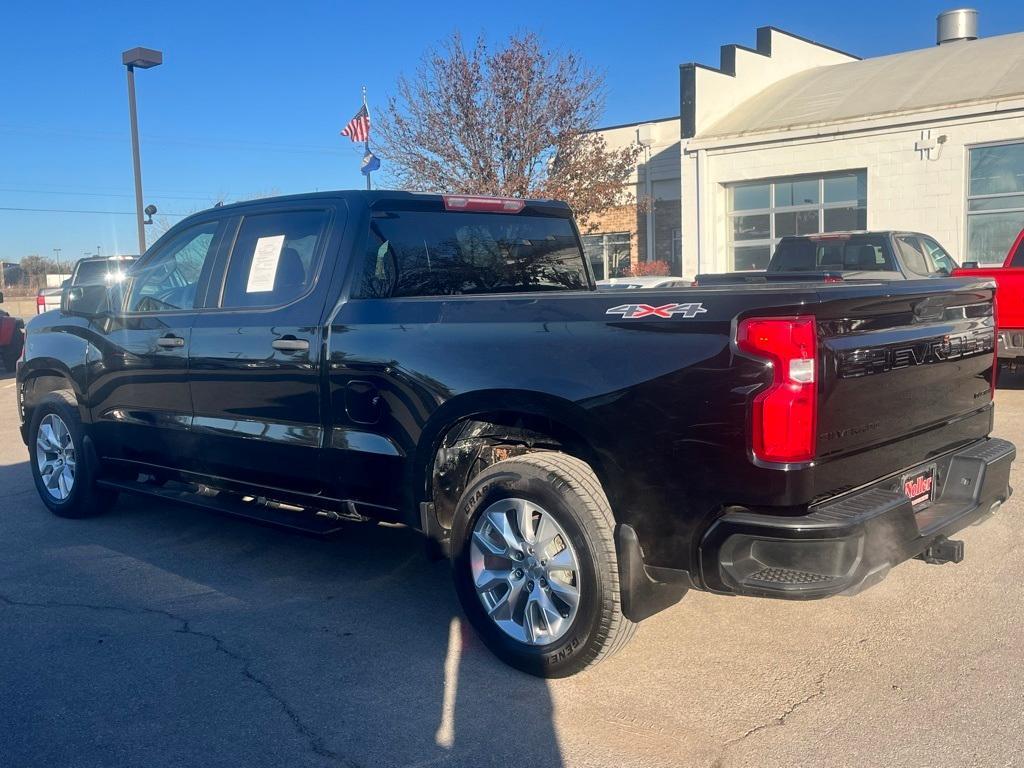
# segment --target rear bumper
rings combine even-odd
[[[1024,329],[1008,329],[998,331],[998,357],[1001,359],[1020,358],[1024,358]]]
[[[854,593],[881,580],[892,566],[922,553],[935,542],[987,517],[1010,496],[1009,476],[1016,449],[1011,442],[989,438],[810,508],[805,516],[775,516],[746,511],[729,512],[715,521],[703,538],[699,550],[701,580],[705,588],[713,592],[794,599],[809,599]],[[934,464],[937,496],[930,506],[916,513],[900,487],[903,473],[926,468]]]

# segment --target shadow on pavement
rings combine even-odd
[[[446,563],[427,562],[419,535],[405,529],[353,524],[333,541],[307,537],[179,505],[124,496],[108,514],[88,521],[53,518],[37,498],[27,463],[0,467],[0,670],[0,700],[18,705],[0,707],[0,763],[7,765],[384,765],[559,766],[561,761],[547,683],[509,669],[489,654],[462,620]]]

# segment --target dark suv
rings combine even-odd
[[[1013,445],[990,437],[993,409],[993,284],[977,279],[597,291],[568,207],[558,202],[380,192],[343,192],[270,199],[212,209],[183,220],[132,265],[127,280],[66,291],[61,309],[30,320],[17,382],[22,429],[39,495],[54,514],[77,518],[101,512],[122,490],[179,500],[295,528],[329,533],[345,521],[387,521],[421,529],[435,553],[450,555],[458,595],[472,624],[495,654],[530,673],[553,676],[576,673],[624,646],[640,620],[677,602],[690,587],[723,594],[805,599],[858,591],[912,556],[936,563],[960,559],[960,546],[946,537],[991,513],[1008,497]]]

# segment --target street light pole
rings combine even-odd
[[[127,71],[127,77],[133,161],[139,254],[143,254],[146,249],[146,244],[143,203],[140,151],[139,144],[134,72],[135,68],[147,69],[162,64],[162,53],[151,49],[135,48],[123,53],[122,59]]]
[[[145,250],[145,234],[143,212],[143,203],[140,154],[139,146],[136,103],[134,69],[133,65],[127,65],[128,94],[130,115],[135,194],[137,221],[137,230],[140,256]]]

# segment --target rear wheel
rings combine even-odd
[[[33,477],[41,500],[55,515],[72,518],[90,517],[105,511],[117,498],[116,492],[96,487],[95,468],[84,453],[84,431],[74,397],[69,392],[58,391],[46,395],[33,409],[29,445]]]
[[[487,646],[504,661],[525,672],[546,678],[572,675],[608,657],[627,643],[637,626],[622,615],[616,554],[613,541],[614,522],[610,506],[596,476],[585,462],[561,453],[540,452],[500,461],[480,473],[466,491],[458,508],[452,531],[454,576],[459,597],[467,616]]]

